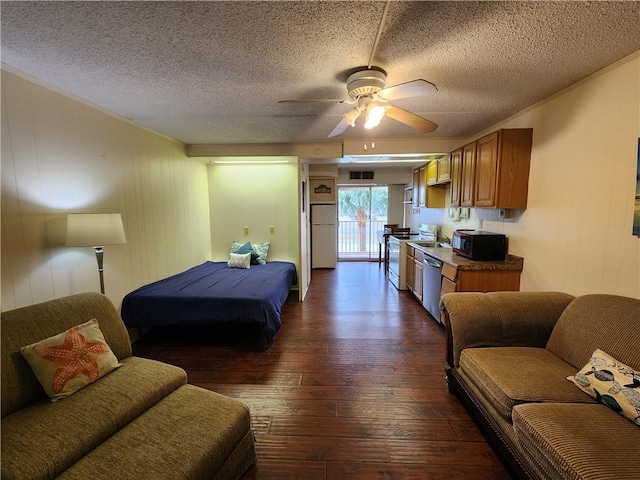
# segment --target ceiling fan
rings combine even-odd
[[[329,134],[328,139],[342,134],[349,126],[354,127],[357,119],[363,114],[365,118],[364,128],[370,129],[378,125],[384,116],[389,117],[424,133],[432,132],[439,126],[435,123],[409,111],[392,105],[389,101],[427,94],[437,91],[437,87],[432,83],[422,79],[415,80],[385,88],[386,73],[381,69],[364,68],[350,75],[347,79],[347,90],[351,100],[319,99],[297,100],[282,100],[278,103],[319,103],[356,104],[352,110],[344,114],[342,119]]]

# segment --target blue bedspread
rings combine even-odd
[[[124,297],[122,307],[122,317],[127,327],[156,326],[199,325],[221,322],[258,324],[267,344],[271,343],[281,324],[280,316],[282,307],[288,296],[291,286],[297,283],[297,276],[295,264],[289,262],[271,261],[264,265],[251,265],[250,269],[227,268],[227,262],[212,262],[208,261],[184,272],[139,288]]]

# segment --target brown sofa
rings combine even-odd
[[[256,459],[248,408],[236,400],[187,384],[186,373],[178,367],[133,356],[127,331],[117,311],[107,297],[97,293],[84,293],[3,313],[1,318],[2,364],[1,476],[3,480],[74,479],[154,479],[239,479]],[[96,318],[107,343],[122,365],[67,398],[51,403],[20,352],[21,347],[55,335],[92,318]]]
[[[637,372],[640,368],[640,300],[612,295],[587,295],[575,298],[567,294],[551,292],[496,292],[492,293],[450,293],[442,297],[441,307],[447,333],[447,380],[451,391],[458,394],[496,450],[517,478],[557,480],[562,479],[619,480],[640,478],[640,426],[597,401],[568,380],[589,363],[596,349],[600,349]],[[633,395],[640,394],[640,386]]]

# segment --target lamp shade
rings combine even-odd
[[[67,214],[67,221],[66,246],[100,246],[126,243],[126,238],[120,213],[114,214]]]

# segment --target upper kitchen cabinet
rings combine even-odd
[[[470,207],[474,205],[475,174],[476,160],[476,154],[477,142],[474,142],[463,147],[462,156],[461,180],[460,191],[460,206]]]
[[[447,183],[451,181],[451,163],[449,155],[446,155],[437,160],[437,184]]]
[[[451,153],[451,173],[452,185],[450,191],[451,206],[461,206],[504,209],[521,209],[527,207],[528,184],[532,139],[532,129],[503,129],[492,133]]]
[[[457,207],[460,206],[461,184],[462,159],[463,151],[464,149],[460,148],[451,153],[450,162],[450,174],[451,178],[450,201],[451,206]]]
[[[445,185],[428,186],[427,182],[429,175],[429,170],[428,165],[425,164],[413,170],[413,207],[440,208],[444,208],[445,204]]]
[[[437,160],[433,160],[428,163],[427,167],[426,176],[426,181],[427,185],[433,185],[437,184],[438,180],[438,164]]]
[[[450,164],[450,158],[448,154],[436,160],[432,160],[427,167],[427,185],[435,185],[448,183],[451,181]]]
[[[419,202],[418,206],[426,206],[427,193],[427,189],[426,176],[427,167],[428,166],[424,165],[419,168],[419,192],[418,199],[419,197]]]
[[[532,129],[503,129],[477,140],[475,171],[475,185],[473,197],[473,206],[480,207],[507,209],[522,209],[527,207],[528,185],[532,140]]]
[[[419,201],[420,179],[420,169],[416,167],[413,171],[412,182],[412,207],[419,207]]]

